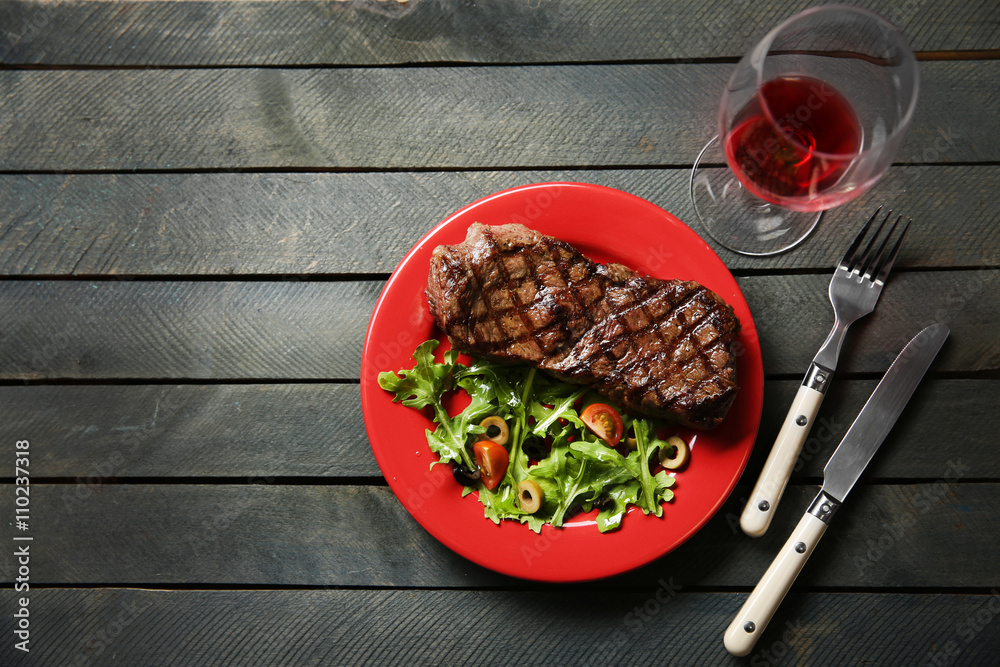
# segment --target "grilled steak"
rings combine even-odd
[[[596,264],[567,243],[515,224],[491,227],[477,223],[471,226],[462,244],[437,247],[432,254],[427,291],[430,311],[455,348],[500,362],[528,362],[569,382],[591,386],[630,413],[662,417],[687,426],[710,428],[719,425],[736,396],[737,382],[733,346],[741,325],[732,308],[713,292],[693,281],[661,280],[641,275],[620,264]]]

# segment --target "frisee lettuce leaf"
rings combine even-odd
[[[653,473],[658,449],[667,445],[657,437],[654,421],[623,416],[625,429],[633,428],[638,446],[626,455],[608,446],[585,427],[577,410],[588,389],[556,380],[527,366],[495,364],[475,357],[469,365],[457,363],[458,355],[450,349],[439,362],[434,362],[434,351],[440,342],[432,339],[420,344],[412,355],[417,362],[413,369],[380,373],[377,380],[382,388],[394,394],[394,401],[415,409],[431,408],[436,428],[425,431],[428,445],[440,459],[430,465],[456,463],[475,470],[470,446],[484,430],[478,423],[488,415],[498,415],[507,421],[510,431],[508,442],[509,464],[504,478],[493,492],[480,485],[463,489],[463,496],[477,490],[486,517],[498,524],[501,520],[519,520],[537,533],[546,522],[558,527],[577,509],[589,511],[601,500],[596,522],[601,533],[619,528],[629,506],[638,506],[645,514],[663,515],[663,503],[672,501],[675,479],[664,471]],[[517,502],[517,485],[530,478],[542,487],[545,496],[541,509],[532,515],[522,511]],[[456,416],[449,415],[443,403],[444,395],[458,387],[470,395],[470,404]],[[547,453],[534,463],[524,448],[528,439],[548,442]]]

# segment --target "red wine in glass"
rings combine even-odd
[[[734,252],[755,256],[772,255],[796,247],[815,229],[825,211],[848,202],[869,190],[890,167],[913,116],[919,85],[916,58],[899,31],[881,17],[865,9],[840,5],[822,5],[804,10],[777,25],[747,51],[732,72],[723,91],[717,117],[718,133],[696,157],[689,182],[692,205],[705,231],[718,244]]]
[[[861,124],[854,110],[841,93],[822,81],[807,76],[782,76],[761,84],[758,92],[735,116],[725,143],[727,160],[741,182],[758,197],[779,205],[795,204],[796,210],[818,210],[823,208],[822,192],[836,185],[861,149],[862,141]]]

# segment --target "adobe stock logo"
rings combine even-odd
[[[533,224],[553,203],[562,193],[563,188],[558,186],[542,186],[531,190],[523,209],[519,212],[510,213],[509,222],[526,226],[530,228]]]

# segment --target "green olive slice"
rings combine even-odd
[[[671,436],[667,441],[667,445],[659,449],[659,459],[662,466],[669,470],[674,470],[679,468],[685,464],[689,459],[690,451],[688,446],[679,436]]]
[[[480,436],[480,439],[487,439],[504,446],[507,442],[509,437],[509,429],[507,424],[503,419],[498,416],[491,416],[484,419],[480,422],[480,426],[485,428],[486,432]]]
[[[524,511],[531,514],[537,512],[540,508],[544,499],[544,493],[540,485],[534,480],[528,479],[521,481],[518,485],[518,493],[517,497],[520,508]]]
[[[634,429],[631,425],[626,431],[625,436],[623,440],[628,448],[628,449],[633,450],[637,450],[637,440]]]

